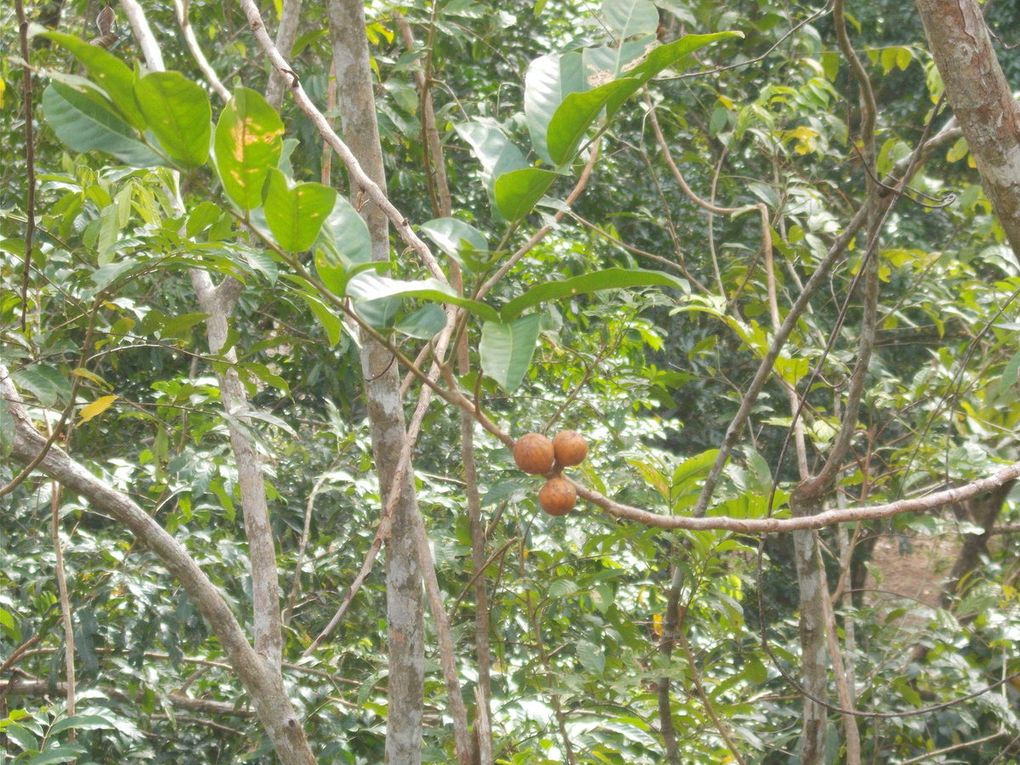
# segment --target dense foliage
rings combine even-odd
[[[270,68],[235,5],[194,1],[190,25],[233,97],[220,102],[179,36],[172,7],[147,8],[168,72],[152,72],[123,18],[110,51],[88,43],[97,6],[85,2],[27,3],[32,32],[33,109],[26,115],[17,14],[0,10],[0,279],[0,356],[44,436],[67,423],[56,445],[138,503],[188,549],[249,628],[253,613],[248,551],[231,425],[250,437],[264,469],[284,605],[284,681],[320,762],[382,763],[387,719],[386,587],[378,563],[333,633],[304,654],[334,614],[372,545],[382,510],[358,351],[360,322],[425,371],[451,304],[464,307],[470,372],[445,374],[504,432],[580,430],[589,442],[588,460],[567,474],[610,499],[665,515],[691,515],[730,424],[783,318],[874,187],[949,120],[938,75],[912,7],[869,2],[845,16],[878,105],[873,168],[861,132],[860,84],[839,44],[832,9],[756,0],[729,4],[682,0],[497,6],[458,0],[429,7],[366,7],[388,194],[446,269],[463,270],[463,294],[433,276],[394,231],[389,264],[373,264],[361,193],[311,121],[290,99],[277,110],[263,98]],[[488,565],[474,570],[458,407],[438,398],[429,409],[413,455],[414,481],[457,651],[459,681],[473,717],[477,695],[475,577],[486,582],[491,633],[493,750],[496,763],[657,763],[667,761],[660,690],[667,681],[677,763],[789,762],[801,735],[799,583],[790,536],[660,529],[617,518],[589,501],[561,519],[537,509],[538,480],[518,471],[504,442],[477,424],[474,433]],[[825,507],[879,504],[979,478],[1018,458],[1019,269],[961,137],[936,145],[876,230],[851,236],[779,356],[712,497],[707,516],[788,518],[799,473],[794,422],[802,426],[808,468],[816,472],[835,448],[868,315],[864,284],[874,267],[879,291],[875,337],[856,425]],[[37,472],[0,498],[0,762],[273,762],[272,748],[207,621],[157,557],[116,522]],[[1018,586],[1012,535],[993,533],[1017,512],[1008,485],[997,501],[820,530],[842,667],[831,671],[829,701],[838,707],[837,674],[853,685],[863,761],[896,762],[972,741],[929,762],[1009,762],[1017,756]],[[308,0],[290,60],[311,98],[333,120],[327,9]],[[433,624],[426,615],[425,762],[454,762],[451,721]],[[224,346],[211,353],[190,272],[243,283]],[[439,211],[415,72],[426,66],[452,197],[452,216]],[[70,717],[52,520],[56,518],[72,616],[77,708]],[[251,407],[226,412],[219,382],[229,367],[241,378]],[[477,291],[543,225],[550,229],[486,295]],[[831,761],[845,758],[844,720],[831,713]],[[905,572],[872,554],[889,540],[910,562]],[[1010,29],[1009,4],[992,5],[990,28]],[[0,447],[14,438],[12,413],[0,404]],[[418,47],[407,50],[393,13],[409,19]],[[20,473],[5,445],[0,483]],[[956,569],[972,537],[982,542],[968,568]],[[1007,76],[1018,70],[1015,51],[1000,49]],[[423,383],[409,374],[408,416]],[[932,573],[916,571],[921,551],[932,551]],[[24,268],[29,218],[34,226],[30,268]]]

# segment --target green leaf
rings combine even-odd
[[[592,89],[566,95],[553,114],[548,124],[547,139],[549,156],[555,164],[564,164],[572,160],[575,152],[585,133],[604,108],[611,117],[629,97],[658,73],[669,67],[675,68],[694,60],[689,57],[692,52],[719,40],[741,36],[740,32],[720,32],[706,35],[688,35],[669,44],[653,48],[638,64],[627,69],[625,76],[605,82]],[[619,64],[614,60],[592,64],[605,77],[615,76]],[[590,48],[586,53],[593,58],[596,52]]]
[[[624,40],[637,35],[654,35],[659,23],[659,17],[658,12],[654,4],[648,0],[603,0],[602,11],[606,24],[616,38]]]
[[[558,281],[551,281],[538,285],[506,304],[499,312],[500,317],[505,321],[515,318],[529,308],[548,301],[608,289],[653,286],[660,286],[686,290],[688,286],[685,281],[663,272],[640,269],[612,268]]]
[[[226,193],[244,211],[261,206],[263,186],[269,169],[276,166],[282,150],[283,124],[278,114],[258,92],[241,87],[235,90],[233,97],[221,114],[216,127],[214,143],[217,168]]]
[[[519,220],[531,212],[537,202],[546,192],[558,175],[552,171],[536,168],[525,168],[506,173],[496,179],[493,189],[494,200],[499,211],[508,221]]]
[[[446,314],[441,307],[435,304],[429,304],[420,308],[398,321],[394,326],[395,330],[410,337],[425,340],[429,340],[440,332],[446,325]]]
[[[95,93],[87,93],[58,82],[52,82],[44,91],[42,101],[44,114],[47,122],[53,129],[59,140],[74,151],[83,152],[98,150],[106,153],[129,165],[137,167],[149,167],[164,164],[164,160],[141,140],[136,130],[113,111],[102,97]]]
[[[479,350],[482,371],[509,392],[516,390],[521,383],[532,360],[540,330],[541,314],[532,314],[508,323],[496,321],[487,321],[483,324]]]
[[[653,48],[641,62],[625,73],[628,78],[637,80],[640,87],[668,67],[679,72],[696,62],[689,54],[707,46],[726,39],[743,38],[743,33],[738,31],[724,31],[715,33],[687,35],[673,42]],[[611,98],[607,105],[607,112],[611,115],[615,113],[629,95],[621,98]]]
[[[549,124],[547,137],[549,154],[553,162],[559,165],[571,160],[587,129],[614,96],[628,97],[640,87],[640,83],[633,79],[626,78],[612,81],[591,90],[569,94],[556,110]]]
[[[337,196],[334,189],[315,182],[298,183],[291,189],[284,174],[275,168],[270,167],[265,199],[265,215],[267,223],[278,244],[286,251],[299,252],[309,249],[317,238],[325,220],[334,208]]]
[[[525,78],[524,109],[528,127],[534,149],[541,158],[551,164],[556,164],[551,158],[547,142],[547,131],[555,111],[570,93],[587,90],[588,86],[584,78],[581,53],[575,51],[562,55],[546,55],[532,61]]]
[[[33,752],[37,750],[38,741],[34,734],[22,725],[15,724],[4,727],[3,731],[9,740],[26,752]]]
[[[421,226],[421,230],[447,255],[463,266],[471,270],[477,270],[485,265],[487,258],[479,258],[475,254],[487,255],[489,251],[487,239],[483,233],[473,226],[459,219],[447,217],[430,220]]]
[[[100,46],[90,44],[74,36],[54,31],[47,30],[38,35],[53,41],[71,52],[85,67],[93,81],[107,94],[122,117],[136,129],[145,130],[146,121],[136,101],[134,88],[137,77],[134,72],[122,61]]]
[[[54,367],[43,364],[36,364],[13,372],[13,376],[17,384],[32,393],[43,407],[52,407],[58,403],[66,403],[69,399],[71,387],[67,379]]]
[[[342,321],[334,310],[319,298],[306,292],[300,292],[299,295],[304,301],[325,330],[331,347],[336,346],[340,339],[342,332]]]
[[[601,675],[604,671],[605,665],[605,656],[602,650],[597,646],[591,642],[586,640],[580,640],[577,645],[577,652],[578,658],[583,666],[588,670],[593,673]]]
[[[151,130],[172,160],[183,167],[198,167],[204,165],[208,158],[211,129],[210,123],[212,114],[208,96],[204,89],[178,72],[152,72],[135,83],[135,96]]]
[[[459,297],[446,285],[436,279],[409,281],[399,280],[366,272],[357,275],[350,280],[347,285],[346,295],[357,300],[372,301],[392,297],[412,297],[434,302],[455,304],[464,307],[469,311],[489,320],[497,320],[498,316],[495,310],[486,304],[466,298]]]
[[[491,185],[493,180],[503,174],[527,166],[524,156],[518,147],[509,141],[500,126],[493,120],[480,120],[461,124],[456,126],[457,133],[469,144],[483,168],[483,176],[487,185]]]
[[[55,735],[69,729],[82,730],[111,729],[115,727],[112,722],[103,717],[96,715],[75,715],[58,720],[50,729],[50,736]]]
[[[372,244],[367,225],[350,203],[342,197],[337,196],[332,211],[322,226],[316,247],[314,259],[316,271],[320,279],[336,296],[345,294],[347,281],[357,272],[355,265],[372,263]]]
[[[85,751],[82,747],[74,746],[63,746],[55,748],[49,749],[28,759],[25,765],[48,765],[52,763],[57,763],[72,762],[78,759]]]

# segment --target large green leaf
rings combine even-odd
[[[588,86],[584,78],[581,52],[574,51],[561,55],[545,55],[531,62],[525,78],[524,109],[528,127],[534,149],[541,158],[551,164],[555,164],[551,158],[547,144],[547,132],[552,116],[569,93],[587,90]]]
[[[487,321],[483,324],[479,350],[482,371],[509,392],[516,390],[521,383],[531,362],[540,330],[541,314],[533,314],[509,322]]]
[[[617,39],[625,40],[638,35],[654,35],[659,23],[659,16],[657,8],[650,0],[604,0],[602,7],[603,17],[608,27]]]
[[[604,109],[609,116],[613,116],[627,99],[654,76],[669,67],[678,68],[691,62],[690,53],[719,40],[740,36],[740,32],[720,32],[701,35],[688,35],[669,44],[652,48],[639,63],[628,69],[625,76],[607,81],[590,90],[567,94],[549,120],[547,134],[548,153],[553,163],[562,164],[571,161],[576,150],[586,131]],[[587,49],[584,54],[594,62],[586,63],[607,78],[617,73],[621,67],[620,63],[626,55],[618,50],[604,49],[605,62],[597,57],[599,49]],[[646,46],[642,45],[639,53],[644,54]]]
[[[262,205],[262,191],[269,169],[276,166],[282,150],[283,124],[278,114],[258,92],[242,87],[236,89],[232,98],[221,114],[216,127],[214,144],[217,168],[226,193],[243,210],[251,210]]]
[[[472,225],[458,219],[448,217],[434,219],[422,224],[421,229],[444,253],[462,265],[472,270],[476,270],[485,264],[488,252],[488,243],[484,234]]]
[[[499,312],[501,318],[505,321],[512,320],[529,308],[552,300],[609,289],[651,286],[661,286],[687,290],[689,285],[683,280],[663,272],[640,269],[612,268],[558,281],[545,282],[533,288],[506,304]]]
[[[319,277],[329,290],[338,295],[345,295],[347,281],[359,271],[358,267],[370,265],[372,261],[372,246],[370,234],[364,221],[359,214],[346,199],[337,195],[332,211],[323,223],[315,249],[315,267]]]
[[[291,189],[284,174],[275,168],[269,170],[264,209],[266,221],[276,241],[285,251],[298,252],[309,249],[315,241],[324,221],[333,209],[338,194],[331,188],[315,182],[298,183]]]
[[[456,304],[488,320],[498,320],[498,315],[494,309],[486,304],[458,296],[452,292],[451,288],[436,279],[430,279],[411,281],[400,280],[372,273],[365,272],[356,275],[348,281],[346,295],[360,301],[373,301],[391,297],[412,297],[434,302]]]
[[[496,178],[493,188],[493,194],[498,211],[509,221],[514,221],[524,217],[532,210],[537,202],[553,183],[557,176],[555,172],[538,168],[523,168],[506,173]]]
[[[507,172],[528,166],[520,149],[508,140],[500,126],[493,120],[486,119],[469,122],[456,126],[457,133],[471,146],[483,169],[483,177],[487,185],[491,186],[492,180]]]
[[[664,70],[670,68],[678,71],[686,68],[696,62],[689,54],[721,40],[743,37],[743,33],[738,31],[723,31],[714,33],[687,35],[673,42],[653,48],[641,62],[626,72],[626,77],[639,81],[639,87]],[[614,114],[630,94],[619,94],[610,98],[606,105],[607,112],[610,116]]]
[[[640,87],[640,82],[629,77],[608,82],[592,90],[572,93],[566,96],[555,112],[548,126],[547,141],[549,155],[554,163],[563,164],[571,160],[581,140],[589,127],[613,97],[628,97]]]
[[[198,167],[204,165],[208,159],[210,134],[211,108],[208,96],[204,89],[178,72],[152,72],[135,83],[135,96],[151,130],[172,160],[183,167]]]
[[[122,117],[136,129],[145,130],[146,121],[136,102],[134,88],[137,78],[135,72],[119,59],[100,46],[90,44],[74,36],[54,31],[47,30],[38,35],[47,38],[67,49],[84,65],[92,80],[102,88],[109,97]]]
[[[138,132],[117,115],[98,94],[80,91],[59,82],[52,82],[44,91],[42,101],[45,118],[60,140],[71,149],[80,152],[99,150],[111,155],[124,163],[137,167],[148,167],[162,164],[166,161],[139,139]]]

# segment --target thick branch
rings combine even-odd
[[[1020,110],[998,61],[980,6],[976,0],[917,0],[917,5],[929,42],[929,47],[944,84],[945,92],[983,180],[986,193],[993,204],[1016,258],[1020,263]]]

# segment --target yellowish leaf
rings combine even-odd
[[[116,395],[107,395],[97,399],[82,408],[80,412],[80,422],[87,422],[106,411],[120,397]]]

